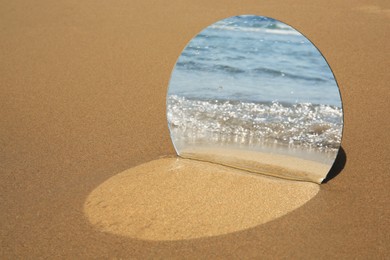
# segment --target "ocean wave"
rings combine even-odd
[[[183,68],[187,70],[194,70],[212,72],[218,72],[218,71],[230,74],[236,74],[243,73],[246,71],[245,70],[235,67],[227,65],[221,64],[217,64],[203,63],[191,61],[180,61],[175,64],[180,68]]]
[[[177,62],[176,67],[191,71],[192,70],[212,72],[220,72],[224,73],[231,74],[252,73],[252,76],[257,74],[260,75],[266,75],[274,77],[283,77],[288,78],[294,80],[302,80],[314,82],[326,82],[329,80],[324,78],[318,77],[314,77],[299,75],[292,73],[280,70],[264,67],[259,67],[252,69],[247,70],[224,64],[218,64],[208,63],[206,59],[198,59],[205,62],[185,61],[181,61]],[[239,56],[233,57],[227,60],[236,60],[243,59],[246,57]]]
[[[273,76],[280,76],[289,78],[294,79],[302,80],[313,81],[318,82],[318,81],[322,82],[326,82],[328,80],[323,78],[317,77],[313,77],[298,75],[286,72],[279,70],[269,68],[259,67],[252,70],[253,72],[267,74]]]
[[[213,25],[208,28],[220,30],[234,31],[249,32],[269,33],[271,34],[288,35],[301,35],[300,33],[292,29],[279,27],[273,29],[265,27],[266,28],[260,27],[245,27],[241,26],[223,25]]]
[[[223,142],[254,145],[260,145],[265,142],[327,151],[334,151],[338,149],[341,141],[342,127],[342,110],[338,107],[327,105],[319,105],[308,103],[302,103],[294,104],[274,102],[265,102],[261,103],[224,100],[206,100],[190,99],[174,95],[169,95],[167,101],[167,116],[171,132],[174,138],[180,138],[188,141],[196,139],[217,144]]]

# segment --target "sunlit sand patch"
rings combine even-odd
[[[285,180],[245,173],[239,170],[211,163],[178,158],[164,158],[143,164],[120,173],[107,180],[90,193],[84,205],[85,213],[91,224],[101,231],[124,236],[146,240],[180,240],[221,235],[251,228],[278,218],[300,207],[316,195],[319,190],[319,185],[312,183]]]

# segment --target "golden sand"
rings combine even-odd
[[[259,1],[251,0],[233,1],[187,0],[154,1],[142,0],[122,1],[66,0],[0,1],[0,258],[5,259],[81,259],[111,258],[134,259],[210,259],[221,258],[256,259],[387,259],[390,253],[389,149],[390,145],[389,94],[389,8],[389,0],[327,1],[287,0]],[[161,169],[161,175],[174,180],[166,182],[155,173],[131,174],[127,182],[124,174],[117,173],[163,156],[174,154],[166,119],[166,96],[168,83],[174,64],[189,40],[207,26],[221,19],[238,14],[255,14],[273,17],[294,27],[310,39],[326,58],[339,84],[345,113],[345,126],[342,144],[347,157],[347,164],[339,175],[321,187],[320,192],[307,203],[286,215],[259,225],[260,206],[261,185],[247,174],[189,174],[180,174],[180,184]],[[144,241],[125,235],[101,232],[96,223],[92,224],[85,218],[86,200],[90,211],[103,195],[111,202],[117,202],[116,210],[95,210],[89,215],[100,214],[105,227],[115,219],[127,203],[139,211],[137,217],[154,215],[141,206],[148,203],[161,211],[164,206],[151,202],[152,198],[168,198],[177,205],[169,204],[170,219],[181,218],[183,212],[190,216],[188,204],[193,203],[194,214],[205,221],[205,215],[216,216],[214,196],[217,192],[230,202],[220,209],[230,229],[222,227],[222,231],[211,228],[215,234],[252,226],[244,231],[187,241]],[[245,217],[236,219],[226,213],[231,205],[247,210]],[[120,190],[108,191],[110,180],[124,179]],[[179,188],[192,190],[198,196],[199,204],[185,192]],[[126,187],[139,191],[133,200],[120,194],[133,194]],[[274,202],[275,210],[284,211],[275,203],[281,200],[266,192]],[[206,236],[198,229],[196,236],[186,233],[180,237]],[[168,231],[176,225],[174,221],[164,226]],[[142,204],[141,194],[149,195]],[[141,221],[130,225],[141,228]],[[240,227],[245,218],[252,219]],[[159,235],[148,235],[156,240]]]

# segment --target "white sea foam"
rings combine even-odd
[[[338,107],[326,105],[317,105],[309,103],[291,104],[284,104],[276,102],[267,102],[263,103],[215,100],[195,100],[173,95],[169,95],[167,103],[167,112],[169,125],[174,138],[185,139],[189,141],[194,140],[218,144],[225,142],[241,144],[247,144],[276,143],[316,149],[320,151],[336,151],[340,146],[342,130],[342,110]]]

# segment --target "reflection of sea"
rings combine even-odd
[[[294,155],[300,155],[299,150],[311,150],[313,154],[320,152],[326,154],[329,160],[322,156],[319,161],[327,161],[331,162],[334,158],[341,141],[342,121],[342,111],[338,107],[326,105],[315,105],[308,103],[295,104],[272,102],[265,103],[243,102],[225,100],[197,100],[171,95],[168,99],[168,120],[174,143],[182,148],[193,145],[237,145],[251,148],[271,146],[284,147],[295,148]]]
[[[303,36],[291,27],[272,19],[255,16],[239,16],[223,20],[205,29],[193,39],[184,50],[177,63],[170,82],[169,94],[195,98],[223,99],[253,101],[277,101],[295,103],[309,102],[316,104],[327,104],[341,107],[338,89],[332,73],[325,60],[314,46]]]
[[[340,96],[337,85],[329,66],[314,45],[298,32],[289,26],[272,19],[255,16],[239,16],[226,19],[205,29],[192,40],[183,51],[177,62],[171,78],[168,94],[168,117],[172,138],[178,150],[201,146],[235,146],[241,149],[251,149],[264,151],[270,153],[280,153],[332,164],[340,144],[342,125],[342,113]]]

